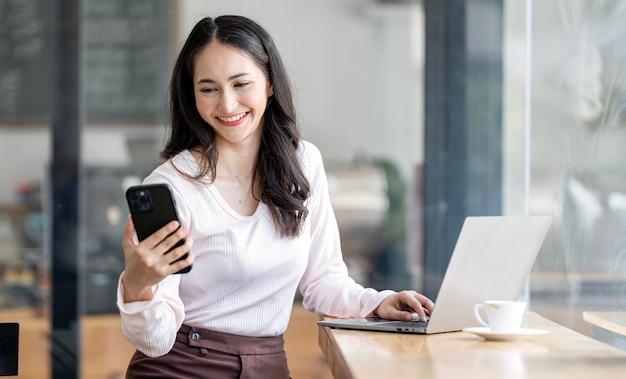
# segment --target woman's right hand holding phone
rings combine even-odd
[[[153,299],[153,287],[166,277],[192,264],[195,256],[189,253],[185,259],[175,262],[179,258],[189,252],[193,244],[193,240],[188,238],[189,229],[179,225],[177,221],[172,221],[141,242],[137,242],[133,222],[129,215],[122,242],[125,259],[125,270],[121,280],[122,282],[125,303],[136,301],[147,301]],[[184,238],[185,242],[176,248],[171,248]]]

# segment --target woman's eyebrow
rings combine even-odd
[[[204,83],[215,84],[216,82],[215,80],[207,78],[201,78],[203,79],[199,79],[197,83],[199,84]],[[245,73],[240,73],[233,75],[228,78],[228,81],[231,81],[246,75],[248,75],[251,73],[247,73],[243,72]]]

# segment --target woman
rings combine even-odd
[[[295,293],[299,284],[305,308],[318,314],[339,317],[360,317],[376,314],[384,318],[410,320],[414,312],[423,320],[432,310],[432,301],[413,291],[394,292],[365,289],[349,277],[341,255],[338,229],[330,201],[321,154],[315,146],[300,139],[289,81],[280,57],[270,35],[254,21],[240,16],[223,16],[201,20],[193,28],[178,57],[171,80],[170,95],[171,132],[162,156],[164,162],[145,179],[144,183],[168,183],[173,190],[181,225],[173,222],[138,244],[130,217],[122,240],[126,263],[118,285],[118,301],[125,337],[138,349],[129,365],[127,377],[173,378],[226,377],[289,378],[282,337],[288,325]],[[187,274],[172,274],[193,263],[193,269]],[[184,237],[186,242],[168,254],[163,254]],[[172,263],[189,251],[187,259]]]

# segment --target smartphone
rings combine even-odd
[[[165,184],[160,184],[140,185],[129,187],[126,192],[126,198],[138,239],[141,241],[148,237],[171,221],[178,219],[174,201],[169,185]],[[190,272],[192,266],[190,265],[177,272],[177,274]],[[184,243],[186,239],[182,239],[173,247],[168,252]],[[183,260],[188,256],[188,252],[175,261]]]

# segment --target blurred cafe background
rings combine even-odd
[[[322,0],[318,1],[182,0],[0,0],[0,322],[21,322],[20,378],[120,378],[133,350],[121,336],[114,293],[124,262],[120,241],[127,214],[123,191],[143,178],[156,165],[167,127],[167,88],[173,61],[190,28],[202,17],[233,13],[249,16],[264,25],[273,36],[293,80],[303,137],[317,145],[324,156],[332,199],[341,232],[343,254],[352,276],[364,285],[380,289],[415,289],[435,298],[464,217],[479,215],[552,215],[554,222],[523,292],[534,311],[589,336],[592,328],[582,319],[582,311],[626,309],[626,17],[626,0]],[[294,378],[328,376],[317,346],[316,317],[301,309],[297,295],[289,334],[298,336],[301,345],[286,343]],[[626,349],[622,342],[604,337],[605,342]]]

